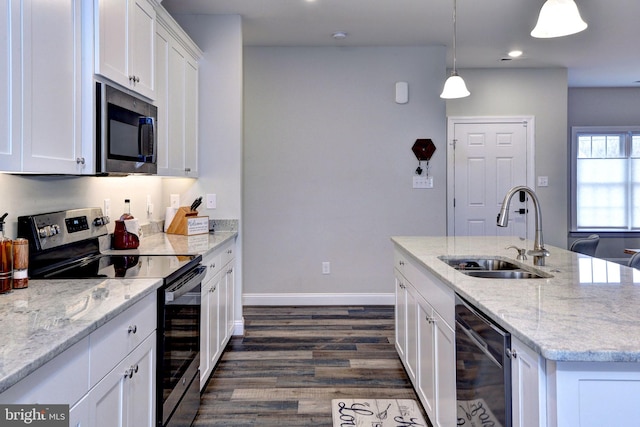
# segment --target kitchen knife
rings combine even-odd
[[[190,208],[191,211],[195,211],[202,203],[202,196],[198,197],[200,198],[195,199]]]

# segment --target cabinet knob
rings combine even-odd
[[[209,267],[212,269],[216,268],[215,267],[215,263],[211,263]]]
[[[505,351],[507,356],[512,359],[516,359],[517,357],[517,351],[514,349],[507,348]]]
[[[436,319],[434,317],[430,317],[428,316],[427,315],[426,320],[429,324],[433,324],[436,323]]]
[[[85,158],[83,157],[79,157],[76,159],[76,163],[79,164],[80,164],[84,165],[85,163]]]
[[[128,328],[128,333],[133,333],[134,335],[137,331],[137,326],[135,325],[130,325]]]
[[[185,167],[185,172],[188,173],[192,172],[191,171],[191,168],[187,167],[186,169]]]

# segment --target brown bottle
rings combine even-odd
[[[0,219],[0,294],[10,292],[12,288],[12,273],[13,269],[12,250],[12,243],[11,239],[6,238],[4,234],[4,220],[8,214],[6,212]]]
[[[13,241],[13,289],[28,288],[28,275],[29,249],[28,240],[23,238],[18,238]]]

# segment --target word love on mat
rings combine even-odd
[[[332,399],[332,411],[333,427],[350,427],[354,426],[363,427],[417,427],[428,426],[421,413],[419,405],[415,400],[409,399]]]

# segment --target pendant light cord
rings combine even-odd
[[[456,20],[457,0],[454,0],[453,15],[453,74],[456,74],[456,37],[457,29]]]

